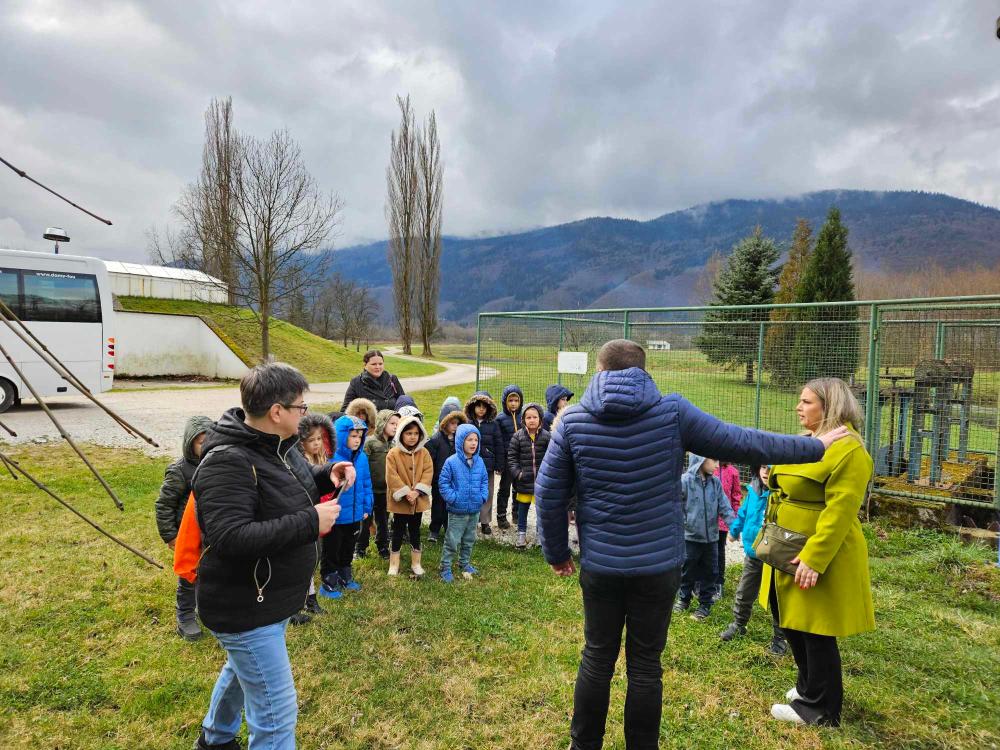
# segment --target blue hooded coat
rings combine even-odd
[[[718,476],[714,475],[706,476],[699,471],[706,458],[692,453],[689,458],[688,469],[682,477],[682,493],[686,503],[685,534],[685,541],[705,543],[717,543],[719,536],[718,520],[721,515],[727,526],[735,522],[735,515]]]
[[[448,458],[443,467],[439,481],[440,492],[445,501],[449,513],[462,514],[478,514],[488,495],[488,473],[479,452],[481,436],[477,428],[469,424],[460,424],[457,430],[455,442],[456,453]],[[480,439],[470,465],[464,453],[465,440],[474,433]]]
[[[735,522],[730,525],[729,535],[741,540],[746,555],[752,558],[757,558],[752,547],[762,526],[767,507],[770,491],[768,487],[762,486],[758,492],[759,482],[752,482],[747,488],[747,494],[737,513]]]
[[[545,393],[545,398],[547,410],[543,416],[542,427],[551,433],[552,428],[552,424],[556,417],[558,401],[563,398],[571,399],[575,394],[563,385],[554,384],[547,387]]]
[[[815,438],[778,435],[728,424],[702,411],[678,394],[661,395],[651,376],[639,367],[596,373],[579,403],[563,410],[535,482],[536,507],[543,527],[542,549],[549,564],[561,564],[569,559],[567,502],[576,489],[582,567],[596,573],[632,576],[657,574],[680,567],[684,559],[684,508],[681,486],[685,450],[732,461],[751,464],[816,462],[824,453],[823,444]]]
[[[345,525],[363,521],[365,514],[371,514],[374,500],[372,482],[367,454],[363,451],[367,427],[363,420],[345,415],[338,418],[334,424],[337,444],[337,450],[330,462],[350,461],[355,465],[356,479],[354,484],[340,493],[337,500],[342,509],[336,520],[336,525]],[[358,449],[352,451],[347,447],[350,430],[362,429],[362,439]]]

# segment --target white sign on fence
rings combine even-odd
[[[588,370],[588,356],[587,352],[560,351],[558,354],[558,362],[557,369],[560,374],[571,374],[586,375]]]

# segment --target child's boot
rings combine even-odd
[[[397,576],[399,571],[400,561],[400,552],[390,552],[388,574],[390,576]]]
[[[424,576],[425,572],[421,565],[422,553],[420,550],[411,550],[411,571],[416,578],[420,578]]]

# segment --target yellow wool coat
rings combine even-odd
[[[386,455],[386,468],[387,512],[402,514],[413,514],[430,510],[433,473],[433,458],[424,446],[428,439],[425,428],[416,416],[408,416],[399,421],[396,434],[397,441],[406,428],[413,424],[419,427],[421,437],[416,447],[410,451],[397,443]],[[414,505],[406,501],[405,497],[412,489],[420,493]]]
[[[809,537],[800,555],[800,560],[820,574],[816,587],[799,589],[792,576],[764,565],[759,602],[767,609],[771,585],[775,587],[781,626],[808,633],[840,637],[873,630],[875,626],[867,547],[858,516],[873,470],[872,460],[858,437],[854,434],[831,445],[818,463],[773,466],[769,479],[771,493],[767,519]]]

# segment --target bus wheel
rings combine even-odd
[[[13,406],[17,399],[17,394],[13,384],[4,379],[0,378],[0,413],[5,412]]]

